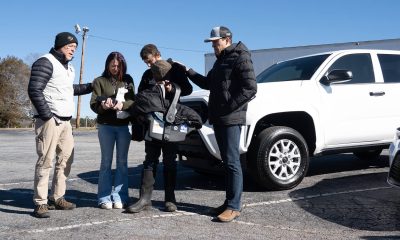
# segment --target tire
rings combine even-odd
[[[251,174],[259,185],[270,190],[285,190],[293,188],[299,184],[303,179],[307,172],[309,164],[309,156],[307,144],[302,135],[292,128],[276,126],[265,129],[257,135],[250,149],[249,156],[250,156],[249,163]]]
[[[369,150],[366,150],[353,152],[354,155],[358,158],[362,160],[369,161],[374,161],[378,160],[383,149],[373,149]]]

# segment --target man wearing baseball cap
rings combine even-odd
[[[73,155],[74,143],[70,121],[75,111],[74,106],[74,95],[82,95],[92,92],[92,88],[91,83],[85,84],[73,84],[75,76],[75,71],[73,67],[70,63],[76,50],[78,43],[77,38],[72,34],[68,32],[61,32],[55,36],[54,47],[46,54],[33,63],[31,70],[31,74],[28,89],[28,94],[32,103],[35,121],[36,147],[38,158],[35,166],[34,189],[34,194],[33,199],[35,206],[33,216],[40,218],[46,218],[50,217],[48,210],[52,209],[69,210],[74,209],[76,205],[65,200],[64,197],[66,190],[66,180],[70,172],[73,159]],[[54,157],[56,157],[55,168],[50,195],[48,200],[48,184],[50,171]]]
[[[212,46],[217,59],[212,68],[205,77],[191,69],[187,70],[187,75],[195,84],[204,89],[210,90],[209,101],[208,103],[209,121],[213,126],[217,142],[225,168],[226,197],[224,202],[221,206],[211,209],[210,214],[217,216],[218,221],[225,222],[229,222],[240,216],[241,208],[241,197],[243,189],[243,181],[242,170],[240,160],[239,145],[241,130],[241,126],[245,124],[246,120],[247,103],[256,95],[257,88],[253,66],[249,50],[242,42],[232,43],[232,32],[226,27],[222,26],[218,26],[211,29],[210,37],[204,40],[206,42],[212,42]]]

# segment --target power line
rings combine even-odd
[[[88,34],[88,36],[100,39],[109,41],[122,43],[132,45],[143,46],[147,45],[142,43],[131,42],[119,40],[109,38],[98,36]],[[164,49],[180,51],[190,52],[205,53],[203,54],[207,53],[206,51],[196,50],[186,49],[174,48],[159,46],[157,44],[157,48]]]

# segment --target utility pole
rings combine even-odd
[[[82,30],[83,31],[82,38],[83,39],[82,43],[82,47],[81,62],[80,71],[79,84],[82,84],[83,82],[82,78],[83,74],[84,64],[84,59],[85,41],[87,36],[86,35],[89,30],[89,28],[87,27],[83,27]],[[76,124],[76,128],[79,128],[80,126],[80,111],[81,101],[81,97],[79,94],[78,98],[77,107]],[[80,33],[81,30],[79,25],[77,23],[75,26],[75,31],[77,34]]]

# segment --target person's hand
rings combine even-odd
[[[113,107],[114,110],[121,111],[123,107],[123,103],[118,101],[117,102]]]
[[[101,101],[101,105],[104,110],[110,109],[106,106],[106,103],[105,105],[106,101]]]
[[[165,80],[164,83],[165,88],[166,92],[171,92],[173,87],[170,81],[169,80]]]
[[[177,61],[175,61],[170,58],[167,60],[170,64],[175,63],[179,65],[180,65],[180,66],[186,73],[189,69],[186,67],[187,66],[182,63]]]
[[[101,106],[102,106],[104,110],[107,110],[114,107],[114,104],[112,99],[111,98],[107,98],[107,100],[101,102]]]
[[[173,87],[170,81],[168,80],[163,80],[161,81],[157,81],[157,84],[160,85],[164,85],[164,87],[166,91],[167,92],[171,92],[173,88]]]

